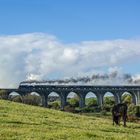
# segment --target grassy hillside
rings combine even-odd
[[[82,116],[63,112],[59,111],[51,110],[39,107],[37,107],[21,104],[15,103],[13,102],[0,100],[0,140],[56,140],[60,139],[65,140],[97,140],[95,139],[102,140],[115,140],[113,139],[120,140],[135,140],[135,139],[139,140],[140,138],[140,124],[130,123],[126,124],[129,125],[125,128],[122,126],[112,126],[112,121],[108,119],[99,118],[95,117]]]

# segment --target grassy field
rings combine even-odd
[[[58,139],[65,140],[97,140],[95,139],[102,140],[140,140],[140,124],[132,123],[127,123],[127,127],[125,128],[122,126],[112,126],[112,122],[110,119],[104,118],[99,117],[78,115],[49,109],[21,104],[8,101],[0,100],[0,140],[60,140]]]

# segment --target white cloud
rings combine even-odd
[[[106,67],[113,67],[124,62],[128,61],[128,59],[134,59],[137,55],[140,59],[140,40],[138,39],[122,40],[124,39],[118,40],[113,40],[93,41],[89,41],[72,44],[66,44],[61,42],[54,36],[42,33],[30,33],[28,34],[16,35],[0,36],[0,87],[13,87],[18,86],[19,82],[25,80],[27,76],[29,80],[30,79],[47,79],[51,74],[55,75],[56,72],[60,74],[62,78],[65,77],[78,76],[76,75],[87,73],[91,73],[101,68]]]

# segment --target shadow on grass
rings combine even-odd
[[[99,138],[99,136],[95,134],[89,133],[87,131],[86,136],[89,138],[96,138],[94,137]]]
[[[4,123],[15,124],[20,124],[33,125],[39,125],[41,124],[35,123],[30,123],[18,121],[7,121]]]
[[[102,129],[101,131],[106,132],[110,132],[119,133],[117,132],[122,133],[127,133],[127,131],[123,130],[115,129],[111,129],[107,128],[109,129]]]
[[[127,128],[136,129],[140,129],[140,126],[127,126]]]

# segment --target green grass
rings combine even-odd
[[[73,114],[44,108],[26,105],[12,102],[8,101],[0,100],[0,140],[57,140],[61,139],[62,140],[97,140],[95,139],[102,140],[139,140],[140,138],[140,124],[131,123],[127,123],[127,127],[125,129],[122,125],[120,126],[112,126],[112,120],[95,116],[86,116]]]

